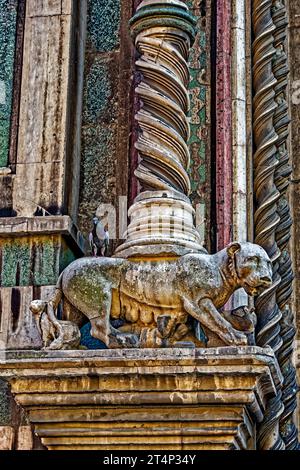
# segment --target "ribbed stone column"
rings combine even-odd
[[[177,0],[160,1],[156,0],[144,0],[140,5],[130,23],[132,34],[138,54],[136,70],[141,79],[134,92],[139,96],[140,108],[135,117],[139,126],[139,135],[135,145],[139,153],[139,163],[135,173],[140,185],[141,191],[128,213],[131,221],[125,236],[125,243],[117,249],[116,256],[128,257],[133,256],[151,256],[180,255],[190,252],[204,251],[200,243],[200,237],[194,226],[194,212],[189,199],[190,183],[187,171],[190,159],[189,149],[187,143],[189,136],[189,124],[187,116],[189,105],[188,85],[189,81],[188,57],[191,44],[194,38],[196,22],[184,2]]]

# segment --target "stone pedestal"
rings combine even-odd
[[[26,411],[30,420],[42,442],[48,449],[151,450],[255,449],[256,424],[262,421],[267,399],[275,396],[282,379],[277,362],[271,350],[257,347],[193,349],[98,350],[94,351],[8,351],[0,364],[0,377],[9,381],[16,400]]]
[[[29,308],[30,302],[40,296],[46,299],[51,298],[60,272],[72,261],[83,254],[84,244],[82,236],[70,217],[66,216],[53,216],[0,218],[0,257],[1,263],[0,316],[0,361],[3,349],[37,349],[42,346],[41,339],[31,312]]]

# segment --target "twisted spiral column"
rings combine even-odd
[[[191,251],[204,251],[200,243],[200,238],[193,221],[194,212],[189,199],[190,183],[187,171],[189,166],[190,156],[187,144],[190,130],[187,115],[190,106],[188,93],[189,75],[188,62],[189,50],[194,39],[196,21],[185,3],[179,0],[142,0],[130,24],[138,56],[136,63],[136,72],[139,78],[139,83],[134,90],[139,99],[140,108],[135,117],[139,128],[139,134],[135,145],[139,154],[139,163],[135,173],[140,185],[141,191],[129,211],[131,222],[125,235],[126,241],[115,253],[119,256],[180,254]]]
[[[258,319],[256,337],[257,344],[262,347],[271,346],[277,355],[282,343],[280,332],[280,321],[282,315],[276,300],[276,292],[281,280],[278,272],[280,252],[276,242],[276,228],[281,220],[277,211],[277,204],[280,194],[274,183],[275,170],[278,164],[277,151],[276,145],[278,137],[274,127],[274,118],[277,107],[275,100],[275,87],[277,82],[272,69],[272,60],[275,54],[273,33],[275,29],[271,14],[272,0],[253,0],[253,30],[254,34],[253,51],[253,84],[254,88],[253,109],[253,127],[255,148],[254,159],[254,182],[255,204],[254,224],[255,228],[255,242],[261,245],[267,252],[273,264],[273,285],[256,299],[256,311]],[[265,450],[279,450],[284,449],[285,445],[279,433],[279,420],[284,408],[282,402],[280,389],[277,396],[269,400],[264,419],[259,428],[257,437],[258,447]]]
[[[275,99],[278,105],[274,117],[274,126],[278,136],[278,140],[276,144],[279,163],[275,172],[275,184],[280,194],[278,205],[278,212],[281,220],[276,229],[276,241],[281,253],[279,260],[279,272],[281,280],[276,293],[277,303],[282,313],[282,318],[280,322],[283,343],[278,352],[278,360],[284,379],[282,391],[282,398],[284,406],[284,411],[280,418],[279,429],[287,450],[299,449],[298,432],[294,422],[293,415],[297,405],[296,395],[297,391],[296,372],[292,362],[293,346],[293,341],[296,331],[294,324],[294,317],[289,304],[291,299],[293,277],[292,263],[289,252],[289,243],[291,236],[291,230],[292,222],[288,200],[286,195],[289,185],[289,181],[292,170],[290,165],[287,141],[289,134],[289,116],[287,98],[288,76],[289,71],[286,52],[287,30],[288,21],[286,7],[282,0],[273,0],[272,17],[276,28],[274,32],[274,45],[276,52],[273,64],[273,71],[277,81],[275,88]]]

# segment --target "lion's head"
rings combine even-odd
[[[269,287],[272,283],[272,264],[269,257],[264,249],[258,245],[248,242],[242,243],[234,242],[227,247],[229,269],[233,276],[236,277],[241,287],[243,287],[248,294],[252,296],[256,295],[263,289]]]

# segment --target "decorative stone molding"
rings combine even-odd
[[[257,424],[262,420],[268,397],[276,394],[282,380],[281,373],[271,348],[248,347],[244,348],[137,350],[18,352],[8,352],[6,365],[0,364],[0,376],[9,381],[16,401],[26,410],[37,434],[48,449],[130,450],[145,449],[180,450],[255,449],[255,431]]]
[[[72,220],[69,216],[65,215],[66,216],[50,216],[18,217],[0,218],[0,237],[17,237],[29,235],[45,235],[56,234],[65,235],[71,237],[75,244],[84,251],[84,240],[81,234]]]

